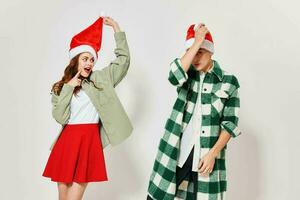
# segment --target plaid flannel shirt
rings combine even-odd
[[[193,191],[193,183],[187,179],[182,182],[177,188],[176,183],[176,168],[181,137],[192,116],[197,98],[200,79],[199,72],[195,70],[192,65],[186,73],[183,69],[179,59],[177,58],[171,64],[171,69],[169,75],[169,80],[172,85],[176,86],[178,95],[172,110],[171,115],[167,121],[165,127],[165,132],[159,143],[158,151],[150,178],[148,194],[155,200],[191,199]],[[220,133],[223,128],[233,137],[239,136],[241,132],[238,127],[238,114],[240,105],[239,92],[239,84],[237,78],[233,75],[221,69],[217,61],[213,60],[214,64],[213,69],[205,76],[201,93],[202,129],[200,139],[201,155],[205,155],[214,145],[217,141]],[[197,199],[202,200],[224,200],[227,187],[225,161],[226,145],[220,152],[216,159],[212,173],[207,176],[198,175],[198,184]]]

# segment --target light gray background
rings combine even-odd
[[[192,23],[201,21],[205,23],[213,34],[216,50],[214,57],[224,69],[238,75],[241,86],[241,114],[240,127],[244,134],[230,141],[227,160],[228,178],[228,191],[227,196],[229,200],[271,200],[298,199],[299,189],[299,121],[299,111],[300,90],[298,80],[300,71],[299,40],[300,25],[299,2],[295,0],[282,1],[278,0],[230,0],[226,1],[218,0],[205,1],[195,0],[158,0],[144,1],[138,0],[74,1],[2,0],[0,10],[1,100],[0,178],[0,200],[48,200],[57,198],[56,184],[41,176],[49,154],[49,146],[56,135],[59,127],[51,116],[50,91],[51,85],[61,77],[64,69],[68,62],[68,45],[72,36],[94,21],[102,10],[111,15],[126,32],[132,56],[130,69],[127,76],[117,89],[119,96],[130,116],[135,128],[133,134],[127,141],[115,148],[107,148],[105,152],[109,182],[90,184],[84,197],[88,200],[104,199],[115,200],[140,200],[145,199],[148,182],[159,140],[163,132],[163,128],[176,96],[175,88],[170,85],[167,80],[169,64],[174,58],[183,55],[186,28]],[[113,51],[114,46],[113,31],[105,26],[101,53],[96,68],[100,69],[105,66],[114,58]]]

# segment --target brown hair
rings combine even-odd
[[[53,84],[51,91],[52,92],[54,92],[54,94],[59,95],[64,84],[68,82],[75,76],[78,71],[78,66],[79,56],[82,54],[78,54],[73,58],[71,59],[69,64],[67,66],[64,71],[64,75],[63,75],[62,79],[57,82]],[[77,94],[81,88],[81,86],[76,86],[73,92],[73,94]],[[91,72],[88,78],[87,76],[87,79],[88,81],[93,83],[94,87],[95,87],[98,89],[99,89],[95,84],[94,82],[90,80],[90,75],[92,74]]]

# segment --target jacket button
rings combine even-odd
[[[202,133],[205,133],[204,129],[203,131],[202,129]]]
[[[206,87],[205,89],[204,87],[204,91],[207,91]]]

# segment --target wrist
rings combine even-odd
[[[114,32],[120,32],[121,31],[119,26],[116,22],[113,26]]]
[[[213,148],[208,152],[212,155],[210,156],[213,156],[214,158],[218,158],[217,157],[219,153],[217,149]]]
[[[204,40],[200,39],[201,40],[195,40],[193,44],[191,45],[194,46],[199,49],[201,46]]]

